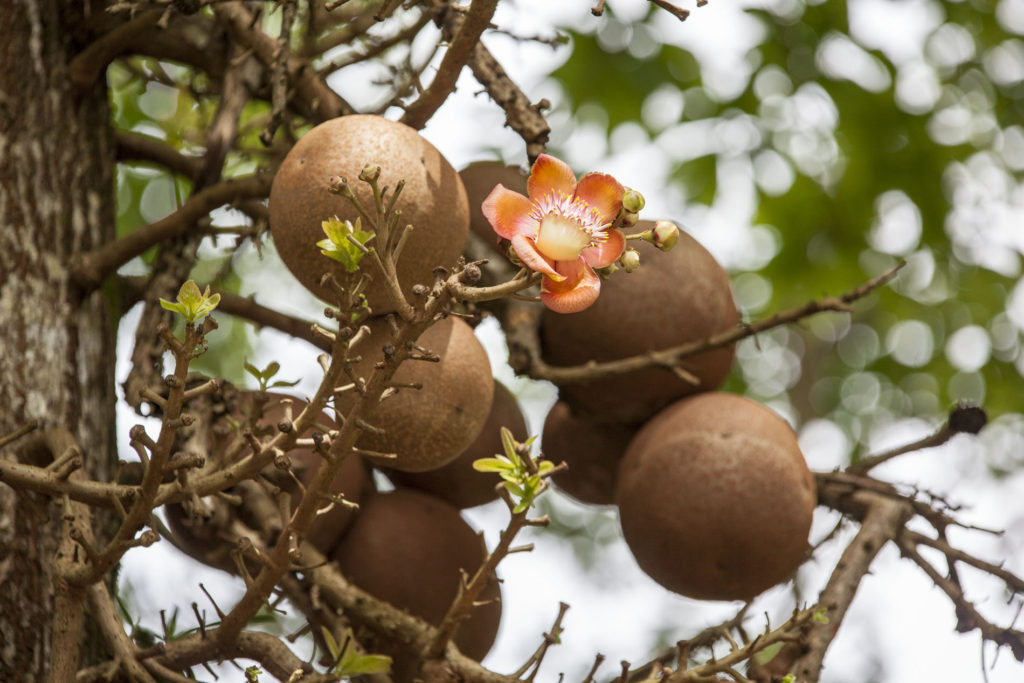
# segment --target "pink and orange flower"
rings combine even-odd
[[[618,259],[625,247],[625,236],[612,225],[620,213],[625,188],[609,174],[588,173],[578,181],[567,163],[542,153],[533,165],[527,184],[528,198],[498,184],[483,202],[481,210],[498,235],[509,240],[515,253],[525,266],[544,275],[541,285],[541,299],[549,309],[562,313],[578,312],[590,306],[599,297],[600,279],[593,269],[607,267]]]

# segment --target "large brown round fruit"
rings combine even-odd
[[[497,161],[478,161],[468,165],[459,172],[468,196],[470,216],[470,229],[489,245],[496,248],[499,237],[482,213],[482,203],[498,184],[523,195],[527,195],[527,177],[519,166],[505,165]]]
[[[816,502],[815,481],[803,458],[794,433],[786,422],[765,406],[744,397],[722,393],[707,393],[677,401],[649,421],[632,441],[621,464],[616,487],[624,538],[641,568],[667,589],[697,599],[745,600],[789,578],[809,553],[807,539]]]
[[[397,276],[407,297],[415,283],[433,283],[433,268],[451,266],[462,252],[468,234],[469,212],[465,190],[456,171],[434,147],[409,126],[372,115],[352,115],[333,119],[314,127],[293,146],[278,170],[271,189],[269,207],[271,232],[282,260],[301,283],[320,298],[333,303],[336,298],[331,289],[320,284],[321,276],[330,271],[341,282],[350,281],[343,265],[322,255],[316,243],[325,238],[321,222],[334,216],[353,221],[360,215],[348,199],[327,192],[332,175],[346,178],[356,196],[372,217],[375,210],[371,188],[357,178],[365,165],[380,165],[379,186],[393,189],[401,179],[406,183],[395,208],[401,210],[399,229],[409,223],[415,227],[398,260]],[[371,310],[378,314],[393,310],[381,286],[383,276],[368,257],[362,263],[375,281],[366,293]],[[375,237],[371,245],[383,249]]]
[[[473,461],[503,453],[500,431],[502,427],[508,428],[517,441],[522,442],[529,438],[526,423],[515,397],[504,385],[494,382],[494,398],[489,416],[479,434],[466,450],[453,461],[439,468],[423,472],[389,471],[388,476],[396,484],[413,488],[433,494],[461,509],[484,504],[497,498],[495,487],[500,481],[494,474],[478,472],[473,467]]]
[[[254,482],[246,481],[230,490],[244,501],[237,510],[216,499],[211,501],[212,518],[195,517],[181,503],[165,506],[167,519],[183,549],[196,559],[229,572],[237,569],[229,554],[235,545],[224,537],[224,530],[230,528],[232,515],[251,528],[259,531],[262,526],[255,510],[262,509],[271,522],[270,535],[276,535],[284,523],[277,514],[275,504],[267,489]],[[219,420],[213,431],[214,437],[209,445],[210,457],[217,461],[247,429],[262,441],[278,432],[277,424],[285,417],[283,399],[292,399],[292,417],[296,419],[307,403],[303,400],[272,392],[226,391],[226,402],[230,412]],[[323,552],[330,552],[354,519],[354,511],[335,503],[329,510],[317,516],[309,528],[305,538]],[[351,453],[345,460],[329,491],[357,505],[374,486],[368,469],[360,456]],[[311,448],[295,448],[287,453],[292,470],[304,485],[309,484],[324,459]],[[263,473],[265,479],[292,495],[292,508],[300,503],[302,492],[288,474],[270,466]],[[325,415],[321,415],[303,437],[336,428],[335,423]],[[240,457],[251,450],[246,446],[239,452]]]
[[[728,274],[702,245],[683,231],[675,248],[665,253],[644,242],[636,247],[641,255],[641,267],[633,273],[617,272],[602,283],[600,296],[590,308],[570,315],[544,310],[542,321],[543,356],[550,364],[562,366],[609,361],[697,341],[732,328],[738,323],[738,313],[733,299]],[[730,346],[685,359],[682,366],[701,381],[696,387],[666,369],[651,369],[596,381],[560,386],[560,397],[591,414],[626,423],[638,424],[672,401],[697,392],[718,389],[730,371],[735,350]],[[641,221],[637,228],[652,228],[650,221]]]
[[[614,503],[614,493],[618,467],[627,447],[637,430],[633,427],[573,414],[569,405],[563,401],[558,401],[550,410],[544,425],[541,447],[545,457],[557,465],[561,462],[568,464],[568,469],[557,473],[552,478],[557,487],[580,502],[597,505],[609,505]]]
[[[435,323],[415,343],[441,357],[439,362],[407,360],[399,367],[392,381],[397,386],[421,384],[421,389],[405,387],[383,401],[369,420],[370,425],[386,430],[382,434],[365,431],[357,443],[358,447],[385,454],[395,454],[395,458],[369,458],[374,464],[398,470],[418,472],[438,468],[452,461],[469,446],[483,428],[491,408],[494,384],[487,354],[468,324],[453,316]],[[383,359],[383,347],[394,344],[387,323],[379,318],[368,321],[372,333],[356,345],[354,352],[362,358],[355,368],[356,374],[368,379],[375,363]],[[346,411],[356,397],[354,391],[344,393],[338,407]]]
[[[345,577],[364,590],[435,625],[440,623],[456,596],[463,571],[472,576],[484,560],[483,544],[476,533],[450,504],[424,493],[403,489],[373,496],[362,506],[356,521],[333,555]],[[478,660],[486,655],[495,639],[501,615],[499,586],[494,580],[479,599],[489,603],[475,607],[468,621],[462,624],[455,638],[455,643],[464,654]],[[412,653],[377,643],[363,642],[367,647],[393,656],[395,660],[391,675],[396,682],[412,681],[419,664]]]

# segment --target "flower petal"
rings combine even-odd
[[[609,223],[615,219],[621,209],[623,196],[625,189],[616,179],[609,175],[601,173],[587,173],[580,181],[576,188],[575,196],[582,198],[592,207],[598,210],[601,215],[603,222]]]
[[[511,246],[525,266],[535,271],[543,273],[557,280],[565,279],[556,269],[557,264],[539,252],[533,239],[524,235],[516,235],[511,238]]]
[[[527,197],[506,188],[499,183],[484,200],[481,206],[482,212],[497,234],[504,238],[511,240],[516,235],[536,236],[538,228],[538,223],[535,219],[530,217],[532,203]]]
[[[582,260],[564,261],[556,262],[555,267],[564,277],[564,281],[558,282],[548,277],[544,278],[541,285],[541,300],[551,310],[558,313],[572,313],[582,311],[594,303],[600,292],[600,279],[591,267]]]
[[[576,187],[576,178],[571,168],[565,162],[546,154],[541,154],[533,164],[528,181],[528,192],[530,199],[535,201],[552,192],[562,192],[571,198]]]
[[[603,268],[612,264],[623,253],[625,246],[625,236],[617,229],[610,229],[605,232],[607,238],[601,244],[585,248],[581,255],[588,265],[594,268]]]

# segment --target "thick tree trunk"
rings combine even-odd
[[[99,83],[86,94],[75,94],[67,77],[69,60],[83,45],[88,12],[81,5],[91,5],[91,12],[102,12],[101,3],[53,0],[10,0],[0,12],[0,156],[0,437],[33,420],[40,424],[37,432],[0,450],[0,457],[27,460],[51,456],[40,453],[41,435],[66,430],[82,450],[85,470],[90,476],[106,476],[115,457],[114,424],[114,340],[112,323],[100,291],[83,296],[71,281],[67,265],[78,254],[114,237],[113,182],[113,139],[104,83]],[[0,482],[0,681],[45,681],[50,675],[55,594],[53,566],[62,530],[62,504],[37,495],[18,493]]]

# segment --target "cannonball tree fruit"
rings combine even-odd
[[[244,501],[236,510],[212,500],[209,509],[214,518],[197,518],[179,504],[168,505],[165,509],[169,523],[188,554],[208,564],[232,572],[237,568],[229,554],[235,545],[224,538],[221,530],[231,525],[228,516],[236,514],[239,521],[251,528],[258,529],[263,526],[256,517],[260,512],[271,521],[270,531],[275,534],[284,524],[276,510],[272,495],[259,495],[270,491],[251,481],[245,481],[231,490]],[[292,419],[296,419],[306,404],[305,400],[273,392],[243,391],[226,391],[230,413],[220,418],[214,428],[210,447],[212,457],[216,458],[237,446],[245,431],[249,430],[261,441],[278,433],[278,425],[286,416],[283,400],[291,399]],[[324,499],[321,506],[325,511],[317,515],[304,538],[323,552],[327,552],[336,545],[354,519],[354,512],[350,507]],[[357,505],[374,488],[368,466],[356,453],[345,458],[329,492]],[[308,485],[323,462],[321,455],[311,448],[299,447],[286,453],[292,471],[303,485]],[[272,465],[265,469],[263,476],[268,483],[290,494],[292,509],[301,501],[302,491],[289,474]],[[315,432],[324,433],[337,428],[334,421],[323,413],[301,437],[311,437]],[[235,457],[244,457],[252,452],[245,444]]]
[[[618,474],[616,495],[624,537],[639,566],[661,585],[677,593],[698,599],[746,600],[791,577],[809,553],[808,535],[816,502],[816,486],[798,445],[796,435],[785,421],[768,408],[743,396],[714,392],[681,399],[656,415],[640,430],[627,449]]]
[[[593,305],[578,313],[562,314],[544,310],[541,325],[543,359],[555,366],[573,366],[592,361],[605,362],[698,341],[735,327],[739,319],[727,272],[701,244],[681,230],[677,245],[666,253],[645,242],[633,241],[629,245],[640,253],[640,268],[631,273],[617,272],[602,282],[600,295]],[[682,367],[700,380],[697,386],[660,367],[608,378],[559,386],[560,398],[591,414],[629,424],[638,424],[674,400],[695,393],[717,389],[725,381],[733,361],[734,349],[731,345],[685,359]],[[652,221],[639,221],[636,231],[653,228]]]
[[[407,360],[399,367],[392,380],[398,391],[383,400],[368,421],[374,427],[385,431],[381,434],[365,430],[357,442],[358,447],[379,453],[397,456],[393,458],[366,457],[376,465],[402,471],[420,472],[441,467],[458,457],[479,434],[489,415],[493,398],[494,384],[487,353],[468,324],[455,317],[448,317],[432,325],[417,341],[417,345],[437,355],[440,362]],[[383,360],[385,347],[394,348],[390,328],[385,320],[372,318],[365,323],[372,329],[370,335],[357,343],[352,352],[362,358],[354,367],[355,374],[367,380],[376,363]],[[338,406],[344,413],[358,397],[352,389],[341,394]],[[408,385],[422,385],[419,390]]]
[[[409,224],[414,228],[397,261],[397,277],[407,298],[416,283],[432,284],[435,267],[450,267],[463,251],[469,227],[469,208],[462,180],[438,150],[410,127],[375,115],[349,115],[327,121],[310,130],[292,147],[276,173],[269,198],[270,227],[277,250],[287,267],[305,287],[321,299],[334,303],[336,298],[331,288],[320,284],[322,276],[329,271],[342,283],[353,281],[342,264],[323,255],[316,244],[325,238],[321,222],[334,217],[353,222],[361,215],[348,199],[328,192],[331,176],[345,177],[357,198],[371,216],[376,216],[372,188],[358,177],[366,165],[380,166],[379,186],[394,189],[400,180],[406,182],[395,207],[401,211],[398,230]],[[382,288],[383,275],[368,256],[359,265],[375,279],[366,292],[370,307],[377,315],[394,310]],[[376,237],[368,245],[383,250]],[[363,218],[362,229],[371,229]]]
[[[494,229],[483,215],[481,207],[482,203],[498,184],[523,195],[527,195],[527,176],[520,167],[513,165],[505,165],[497,161],[478,161],[468,165],[458,172],[465,187],[469,201],[470,215],[470,229],[492,247],[496,247],[499,238]]]
[[[552,479],[558,488],[581,502],[596,505],[614,505],[615,482],[619,465],[629,443],[636,432],[637,428],[573,413],[569,405],[563,401],[558,401],[549,411],[542,434],[541,448],[546,458],[556,464],[565,462],[569,468],[553,475]]]
[[[362,505],[355,523],[332,555],[343,575],[365,591],[432,624],[439,625],[456,596],[463,571],[470,577],[482,565],[485,556],[482,541],[454,507],[434,496],[409,489],[400,489],[373,495]],[[461,652],[477,660],[483,658],[491,648],[497,633],[501,614],[500,593],[497,581],[493,579],[478,600],[487,603],[474,608],[468,620],[462,623],[454,640]],[[396,683],[412,682],[419,665],[414,653],[362,637],[362,642],[368,649],[393,656],[394,661],[390,675]]]
[[[477,472],[473,467],[473,462],[479,459],[492,457],[503,452],[500,431],[502,427],[507,427],[518,442],[525,442],[529,436],[525,419],[513,393],[499,382],[495,381],[493,403],[485,424],[476,438],[455,460],[439,468],[423,472],[388,471],[388,477],[397,485],[409,487],[436,495],[460,509],[481,505],[496,499],[498,494],[494,486],[498,483],[493,474]]]

